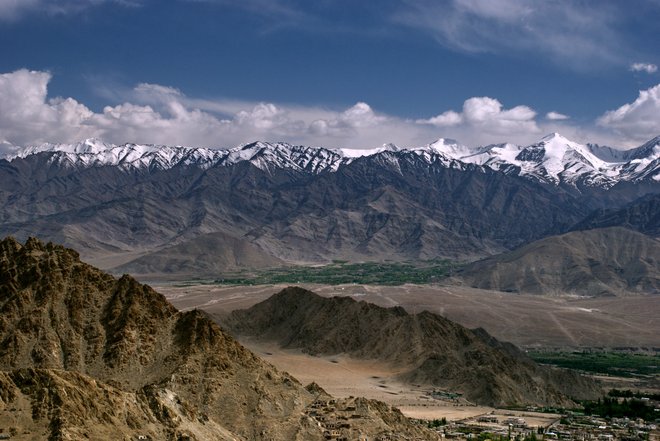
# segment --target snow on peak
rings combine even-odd
[[[387,143],[382,145],[382,151],[384,151],[397,152],[401,150],[399,147],[392,143]]]
[[[382,145],[381,147],[368,149],[352,148],[345,148],[334,150],[339,154],[346,158],[352,158],[365,157],[375,155],[384,152],[397,152],[402,150],[396,145],[391,143],[387,143]]]
[[[572,142],[560,134],[556,132],[554,132],[548,134],[542,138],[541,139],[542,142],[551,141],[563,142],[570,143]]]
[[[6,159],[10,160],[19,157],[24,157],[42,152],[59,152],[75,154],[99,154],[115,146],[107,144],[96,138],[90,138],[80,142],[72,144],[62,144],[46,143],[38,145],[21,148],[6,156]]]
[[[477,150],[468,147],[460,144],[455,140],[446,138],[441,138],[428,145],[428,149],[434,152],[442,154],[453,159],[460,159],[464,157],[471,156],[477,152]]]
[[[635,149],[623,151],[591,144],[584,145],[570,140],[557,133],[551,133],[534,144],[523,146],[507,143],[476,147],[465,146],[452,139],[442,138],[422,147],[402,148],[389,143],[373,149],[332,149],[294,145],[282,142],[273,143],[258,141],[223,150],[138,144],[114,145],[92,138],[73,144],[45,144],[10,150],[5,159],[10,160],[50,151],[49,162],[67,167],[93,167],[110,165],[128,169],[168,169],[178,165],[199,167],[205,169],[217,166],[226,166],[245,161],[269,173],[282,169],[313,173],[337,170],[341,165],[350,163],[359,157],[379,155],[378,160],[396,167],[402,155],[416,155],[428,164],[462,169],[471,164],[555,185],[562,183],[573,185],[583,184],[608,187],[621,180],[660,180],[660,136]]]

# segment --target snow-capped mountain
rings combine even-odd
[[[543,138],[537,143],[527,146],[520,146],[508,143],[472,148],[461,146],[453,141],[440,140],[428,145],[426,149],[435,151],[463,162],[481,165],[509,174],[513,174],[550,184],[586,185],[591,186],[610,187],[620,181],[635,181],[649,179],[660,180],[660,137],[657,137],[638,148],[626,151],[617,150],[613,148],[579,144],[564,137],[556,132]]]
[[[271,173],[277,169],[286,169],[310,173],[334,172],[360,157],[378,156],[381,163],[400,169],[399,161],[412,154],[429,164],[448,168],[465,169],[470,164],[553,185],[565,184],[576,187],[584,186],[608,188],[621,181],[660,181],[660,136],[635,149],[624,151],[592,144],[581,145],[554,132],[528,147],[508,143],[468,148],[454,140],[442,138],[425,146],[408,148],[401,148],[393,144],[387,144],[380,148],[368,150],[354,149],[333,149],[301,146],[284,143],[255,142],[230,149],[215,149],[133,144],[113,145],[94,138],[75,144],[46,144],[23,148],[5,157],[8,161],[44,152],[53,153],[48,162],[65,167],[82,167],[115,166],[127,169],[168,169],[178,166],[193,166],[205,169],[217,166],[227,166],[247,161],[260,169]]]
[[[551,235],[567,231],[596,210],[616,210],[642,197],[656,197],[660,192],[658,176],[660,146],[659,137],[627,153],[606,147],[579,144],[554,134],[530,145],[499,144],[473,148],[445,138],[424,146],[403,148],[391,144],[372,150],[336,150],[279,143],[255,142],[226,150],[133,144],[115,145],[92,139],[76,144],[49,144],[21,149],[0,161],[0,236],[11,235],[23,239],[32,236],[65,243],[82,251],[89,257],[158,250],[178,244],[225,240],[237,247],[254,246],[279,259],[294,261],[328,261],[334,259],[427,259],[442,256],[454,259],[472,259],[506,250]],[[653,213],[644,212],[640,219],[657,219]]]
[[[5,157],[8,161],[44,152],[53,153],[48,162],[66,167],[117,166],[126,169],[168,169],[178,166],[195,166],[206,169],[216,166],[228,166],[247,160],[262,170],[271,171],[277,168],[291,169],[316,173],[327,170],[336,170],[343,157],[340,153],[328,149],[300,146],[282,143],[255,142],[227,150],[173,146],[133,144],[116,145],[107,143],[97,139],[90,139],[74,144],[45,144],[23,148]]]

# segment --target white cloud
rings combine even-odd
[[[419,139],[412,123],[378,114],[366,103],[360,102],[343,111],[334,111],[320,108],[234,101],[190,99],[177,89],[153,84],[140,84],[126,94],[124,103],[105,107],[102,112],[96,113],[72,98],[48,98],[47,93],[51,74],[47,72],[21,70],[0,75],[0,140],[15,145],[34,144],[44,142],[72,142],[94,136],[116,143],[131,142],[227,147],[260,139],[285,141],[343,147],[372,146],[393,140],[404,142]]]
[[[658,69],[657,65],[649,63],[634,63],[630,66],[630,70],[636,72],[645,72],[649,74],[655,73]]]
[[[546,113],[546,119],[554,121],[565,120],[569,119],[569,116],[566,115],[558,112],[553,111]]]
[[[279,141],[329,147],[373,148],[389,142],[402,146],[420,146],[440,137],[454,138],[468,145],[481,145],[505,141],[526,144],[536,141],[544,134],[556,131],[580,142],[595,142],[613,145],[634,145],[660,133],[658,115],[660,111],[660,85],[641,93],[636,101],[604,115],[598,122],[601,126],[578,127],[558,118],[537,120],[537,112],[523,104],[506,109],[499,100],[491,97],[474,97],[466,99],[460,111],[450,109],[428,119],[411,120],[378,112],[363,101],[342,110],[276,103],[192,98],[174,88],[152,84],[138,84],[133,90],[122,92],[121,104],[104,107],[101,112],[95,112],[73,98],[60,97],[48,98],[48,89],[51,73],[21,70],[0,75],[0,152],[18,146],[51,142],[74,142],[90,137],[98,137],[113,143],[129,142],[210,147],[231,147],[256,140]]]
[[[425,120],[421,119],[416,121],[421,124],[425,123],[440,127],[444,127],[455,126],[463,122],[463,117],[461,114],[451,110],[448,110],[434,117]]]
[[[581,69],[590,69],[598,66],[627,63],[622,54],[631,53],[627,48],[625,35],[618,31],[620,23],[628,16],[616,2],[585,2],[506,0],[407,0],[393,18],[397,22],[431,34],[442,45],[460,51],[475,53],[485,52],[519,56],[531,56],[545,58],[563,66]]]
[[[0,0],[0,20],[13,20],[19,17],[22,13],[38,7],[41,0]]]
[[[617,109],[609,111],[600,117],[597,122],[600,126],[612,129],[623,136],[641,141],[660,135],[660,84],[645,90],[640,91],[637,99],[631,103],[625,104]]]
[[[73,138],[84,138],[97,135],[98,131],[94,126],[87,124],[94,114],[87,107],[70,98],[66,99],[59,98],[47,100],[47,86],[51,78],[50,73],[24,70],[20,70],[12,73],[0,75],[0,139],[16,145],[20,145],[28,142],[63,141]]]
[[[477,132],[483,135],[499,138],[502,134],[517,137],[541,133],[535,120],[536,112],[528,106],[521,105],[505,110],[499,100],[489,97],[474,97],[466,100],[461,113],[451,110],[446,111],[432,118],[423,120],[417,120],[417,124],[427,124],[439,127],[450,127],[456,130]]]

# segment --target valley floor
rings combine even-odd
[[[436,399],[432,397],[433,388],[406,384],[392,379],[399,372],[381,362],[355,359],[345,355],[312,357],[297,350],[280,349],[276,344],[270,344],[242,338],[240,342],[261,357],[274,365],[279,369],[290,373],[304,384],[315,382],[333,396],[340,397],[361,396],[386,402],[397,407],[407,416],[422,419],[438,419],[444,417],[450,420],[460,420],[488,413],[494,409],[488,407],[473,405],[460,398],[454,399]]]

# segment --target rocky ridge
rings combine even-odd
[[[0,244],[0,427],[9,427],[18,439],[133,439],[138,436],[167,440],[189,439],[194,440],[319,440],[324,438],[324,427],[304,412],[316,397],[303,388],[296,379],[277,370],[244,348],[200,311],[179,312],[159,294],[128,276],[117,279],[79,261],[76,251],[30,238],[24,245],[8,237]],[[423,439],[435,439],[432,433],[411,424],[394,409],[376,404],[365,407],[365,417],[355,421],[352,430],[361,430],[372,435],[393,431]]]
[[[616,227],[618,226],[636,231],[654,237],[660,237],[660,194],[650,194],[637,199],[626,205],[620,208],[603,209],[603,208],[595,210],[584,219],[571,228],[572,231],[587,230],[599,228]]]
[[[377,149],[366,150],[334,149],[293,145],[286,143],[255,142],[228,149],[211,149],[171,146],[129,144],[119,145],[109,144],[97,139],[90,139],[74,144],[46,144],[25,147],[5,157],[9,160],[42,153],[50,153],[50,162],[65,167],[95,167],[111,165],[127,169],[168,169],[177,166],[195,166],[205,169],[217,166],[227,166],[246,161],[263,170],[270,172],[278,168],[315,173],[332,172],[362,156],[382,155],[412,152],[430,164],[440,162],[447,167],[464,169],[466,164],[473,164],[518,175],[544,183],[611,187],[619,181],[660,180],[660,135],[637,148],[625,151],[591,144],[584,145],[570,140],[557,133],[551,133],[533,145],[523,146],[508,143],[474,147],[467,147],[454,140],[442,138],[425,146],[402,148],[389,144]]]
[[[221,321],[236,335],[253,337],[276,342],[284,348],[296,348],[313,355],[348,354],[356,358],[380,360],[402,369],[401,380],[417,384],[429,384],[449,390],[463,393],[468,399],[481,404],[497,406],[519,404],[550,405],[572,405],[569,397],[582,399],[598,396],[599,390],[593,381],[573,372],[542,367],[536,364],[513,345],[500,342],[481,329],[472,331],[429,311],[410,315],[402,307],[386,308],[344,297],[324,298],[301,288],[289,287],[246,310],[234,311]]]
[[[638,198],[660,192],[655,172],[645,173],[644,178],[613,181],[615,172],[604,161],[635,161],[626,171],[653,168],[657,149],[654,143],[632,155],[580,145],[556,136],[524,148],[483,148],[478,152],[445,139],[424,147],[403,150],[390,145],[365,156],[350,156],[345,152],[284,144],[255,143],[224,151],[137,145],[111,146],[95,141],[69,146],[50,146],[25,151],[10,160],[0,160],[0,235],[11,235],[23,240],[36,236],[77,248],[83,256],[117,272],[190,274],[196,266],[189,263],[203,258],[203,238],[222,234],[222,242],[252,258],[241,260],[225,253],[196,267],[207,273],[244,268],[270,261],[304,262],[434,259],[474,260],[504,252],[541,238],[565,232],[596,210],[618,209]],[[179,261],[170,251],[191,253]],[[516,153],[509,165],[500,161]],[[591,158],[586,166],[580,158]],[[129,264],[137,255],[145,257]]]

